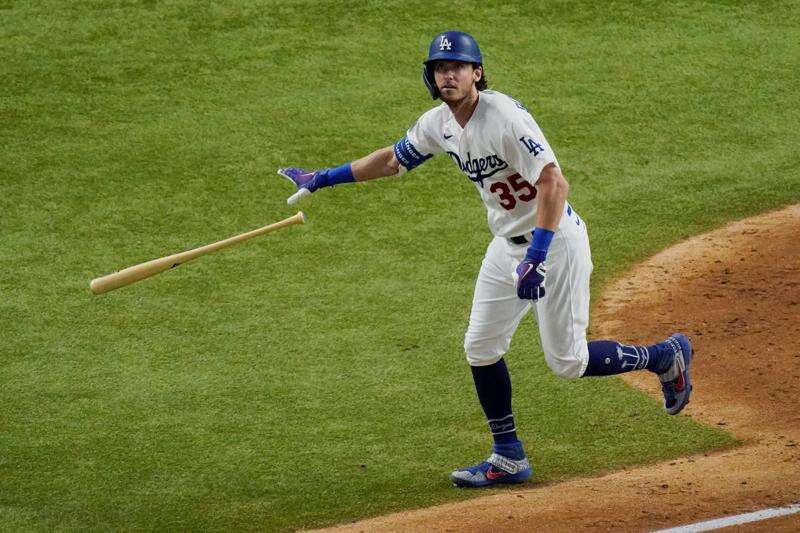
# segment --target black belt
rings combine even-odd
[[[515,245],[522,245],[527,244],[531,241],[524,235],[509,237],[508,241]],[[573,212],[571,205],[568,202],[566,205],[567,216],[571,216]]]

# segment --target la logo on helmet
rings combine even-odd
[[[450,41],[447,39],[446,35],[442,35],[440,38],[440,50],[451,50],[452,45]]]

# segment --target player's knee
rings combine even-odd
[[[545,356],[547,365],[556,376],[566,379],[576,379],[581,377],[583,366],[582,359],[575,354],[558,355],[556,354],[546,354]]]
[[[503,354],[491,354],[470,352],[466,352],[466,360],[470,366],[485,366],[493,364],[500,360],[503,356]]]
[[[483,366],[492,364],[498,361],[508,350],[508,342],[500,338],[477,338],[469,333],[467,333],[464,343],[464,350],[466,355],[466,359],[470,366]]]

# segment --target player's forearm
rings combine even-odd
[[[538,264],[546,260],[549,247],[560,221],[564,208],[569,186],[556,165],[550,164],[542,171],[535,185],[537,192],[536,198],[537,204],[536,226],[533,232],[530,244],[525,257],[526,262]]]
[[[278,173],[291,180],[299,189],[286,200],[289,204],[293,203],[304,196],[322,188],[372,179],[397,174],[400,166],[394,154],[393,145],[376,151],[358,160],[334,167],[311,171],[296,167],[280,168]]]
[[[352,171],[356,181],[364,181],[397,174],[399,169],[399,163],[394,154],[393,146],[389,146],[378,150],[362,158],[352,162]]]
[[[536,183],[537,195],[537,206],[536,227],[546,229],[552,231],[556,230],[560,221],[564,208],[569,188],[569,186],[558,168],[553,165],[544,169],[539,179]]]

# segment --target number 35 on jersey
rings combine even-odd
[[[518,201],[529,202],[535,199],[537,192],[534,186],[519,174],[515,173],[504,180],[499,180],[491,184],[489,188],[491,193],[498,194],[501,207],[507,210],[511,210],[515,208]]]

